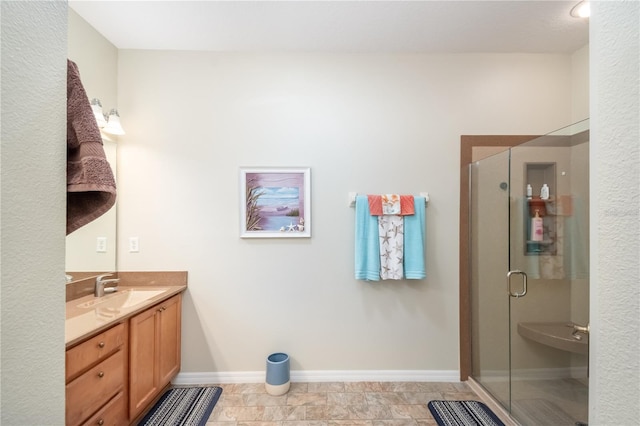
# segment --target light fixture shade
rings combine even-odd
[[[116,109],[111,109],[109,114],[107,123],[103,130],[107,133],[115,135],[124,135],[125,133],[121,125],[119,115]]]
[[[102,106],[100,100],[96,98],[93,98],[90,103],[91,105],[92,110],[99,128],[104,128],[107,124],[107,122],[105,118],[102,110]]]

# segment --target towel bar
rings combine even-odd
[[[348,194],[349,200],[349,204],[348,202],[349,207],[354,207],[355,203],[356,197],[359,194],[356,192],[349,192]],[[419,195],[425,198],[425,204],[428,204],[429,200],[430,200],[429,193],[425,192],[420,192]]]

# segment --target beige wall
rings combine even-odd
[[[128,131],[119,147],[120,185],[118,265],[125,270],[176,269],[189,271],[189,290],[184,304],[183,373],[210,372],[261,372],[265,358],[272,350],[290,353],[293,371],[413,371],[458,377],[458,234],[459,140],[461,134],[537,134],[563,126],[571,120],[571,56],[561,55],[267,55],[153,51],[120,51],[118,90],[122,119]],[[354,211],[346,206],[349,192],[371,193],[428,191],[433,199],[427,210],[427,279],[420,281],[368,283],[354,280]],[[312,175],[312,238],[308,240],[240,240],[238,170],[240,166],[311,166]],[[140,253],[127,253],[126,242],[131,235],[140,237]]]
[[[581,121],[590,117],[589,112],[589,46],[587,45],[575,52],[572,56],[572,74],[571,79],[572,83],[572,116],[571,123],[575,123]]]
[[[118,62],[118,49],[91,26],[73,10],[69,8],[68,15],[68,57],[78,65],[83,85],[89,98],[97,98],[101,100],[105,114],[112,108],[117,108],[117,84]]]
[[[64,274],[66,143],[66,37],[67,7],[65,2],[2,2],[1,6],[1,54],[2,60],[1,89],[1,198],[2,202],[1,273],[0,423],[8,425],[64,424]]]

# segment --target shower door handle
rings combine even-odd
[[[527,292],[527,276],[525,272],[518,270],[514,270],[507,273],[507,288],[509,296],[517,298],[525,296]],[[515,292],[515,293],[511,291],[511,275],[522,275],[522,288],[520,292]]]

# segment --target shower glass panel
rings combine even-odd
[[[505,274],[509,266],[509,229],[506,225],[509,221],[509,194],[508,190],[509,170],[509,152],[505,151],[470,164],[471,228],[471,300],[473,305],[471,313],[472,353],[472,368],[474,379],[480,383],[505,407],[509,407],[509,307],[507,294],[505,290]]]
[[[588,275],[589,215],[589,138],[588,121],[584,121],[478,161],[470,166],[472,346],[472,377],[481,385],[522,425],[579,425],[588,423],[589,279]]]

